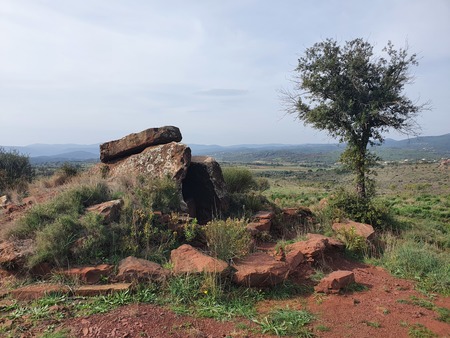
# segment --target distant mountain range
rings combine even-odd
[[[305,144],[297,145],[275,144],[247,144],[228,146],[189,144],[193,155],[206,155],[215,157],[218,161],[233,162],[243,162],[247,163],[259,161],[268,162],[290,162],[294,163],[313,162],[335,162],[346,145],[336,143],[334,144]],[[450,157],[450,133],[439,136],[423,136],[397,141],[388,138],[381,147],[374,147],[374,151],[385,160],[392,160],[409,159],[413,160],[422,159],[436,159]],[[15,150],[30,157],[30,161],[34,164],[50,162],[99,161],[99,144],[84,145],[74,144],[34,144],[26,146],[2,146],[7,150]]]

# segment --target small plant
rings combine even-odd
[[[191,221],[186,223],[183,227],[183,233],[185,238],[187,242],[192,242],[197,236],[199,231],[197,219],[195,218]]]
[[[325,325],[317,325],[315,328],[316,331],[323,332],[330,332],[331,330],[331,328]]]
[[[224,220],[215,220],[208,223],[205,227],[205,234],[209,250],[210,250],[213,256],[226,261],[236,258],[243,257],[251,251],[252,243],[251,235],[246,228],[247,223],[245,220],[233,219]]]
[[[414,324],[409,327],[408,334],[409,337],[418,338],[428,338],[439,337],[436,334],[421,324]]]
[[[315,319],[315,316],[305,310],[294,310],[288,308],[284,309],[278,309],[271,312],[261,320],[253,320],[261,326],[262,333],[274,334],[280,336],[294,335],[297,337],[313,337],[314,335],[309,329],[305,327]]]
[[[364,323],[368,326],[376,328],[381,328],[381,324],[379,322],[373,321],[363,321],[363,323]]]

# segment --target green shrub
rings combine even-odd
[[[229,215],[232,217],[240,217],[238,218],[246,217],[248,218],[258,211],[266,209],[271,207],[271,205],[267,198],[259,193],[258,193],[252,191],[247,193],[233,193],[229,195]]]
[[[220,259],[227,261],[236,258],[243,257],[251,251],[252,241],[250,233],[246,229],[247,222],[245,220],[233,219],[224,220],[215,220],[208,223],[204,229],[208,247],[212,255]]]
[[[20,154],[16,150],[6,151],[0,146],[0,195],[2,195],[9,189],[18,189],[21,193],[26,190],[28,182],[31,182],[34,175],[28,156]]]
[[[24,217],[19,220],[17,226],[11,230],[10,235],[22,238],[34,238],[37,231],[41,230],[46,226],[54,222],[59,218],[63,216],[69,216],[75,220],[83,213],[85,208],[92,205],[106,201],[110,199],[110,191],[105,183],[98,183],[90,186],[79,186],[66,191],[62,193],[47,203],[37,205],[25,213]]]
[[[135,192],[138,199],[138,203],[141,208],[148,209],[154,211],[159,211],[166,213],[179,210],[180,206],[181,198],[176,182],[168,177],[150,180],[139,176],[137,185],[135,188]]]
[[[256,188],[256,183],[253,178],[252,174],[248,169],[240,167],[226,167],[222,169],[224,179],[227,189],[229,193],[242,193],[250,191],[252,189]]]
[[[441,253],[431,246],[417,243],[410,241],[402,241],[384,253],[384,264],[394,275],[405,278],[415,279],[418,283],[418,287],[428,292],[437,292],[446,295],[450,295],[450,259],[446,253]]]
[[[54,222],[49,224],[41,230],[36,233],[36,249],[34,253],[28,260],[29,266],[32,267],[42,262],[48,262],[53,263],[59,266],[67,266],[70,259],[70,247],[76,240],[81,229],[80,224],[70,216],[62,216]]]
[[[352,193],[340,188],[329,200],[329,204],[325,207],[331,210],[327,212],[332,216],[333,219],[338,218],[349,218],[357,222],[366,223],[379,228],[385,228],[388,226],[393,224],[392,217],[388,207],[384,202],[371,197],[363,198],[359,197],[356,193]]]

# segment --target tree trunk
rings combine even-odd
[[[356,192],[359,198],[366,198],[366,191],[365,180],[366,182],[365,175],[364,166],[360,167],[358,163],[356,182]]]

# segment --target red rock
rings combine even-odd
[[[145,281],[154,280],[158,281],[163,280],[171,273],[166,269],[162,268],[159,264],[143,259],[141,259],[134,257],[130,256],[120,261],[118,269],[118,272],[116,276],[117,280],[122,281],[131,282],[136,281]]]
[[[174,264],[173,271],[176,274],[191,273],[201,273],[203,272],[225,274],[228,270],[228,264],[221,260],[214,258],[202,253],[198,250],[187,244],[183,244],[178,248],[171,251],[171,262]]]
[[[180,183],[185,178],[191,159],[191,152],[189,147],[181,143],[171,142],[171,143],[149,147],[138,154],[130,156],[115,163],[110,165],[110,174],[111,179],[122,176],[139,175],[152,179],[169,177]]]
[[[307,239],[316,239],[320,240],[323,239],[327,241],[327,247],[335,248],[336,249],[340,250],[344,250],[345,246],[345,244],[339,240],[334,238],[325,236],[320,234],[315,234],[309,233],[306,235]]]
[[[263,287],[275,285],[283,282],[287,277],[289,273],[289,266],[285,263],[277,260],[266,253],[261,252],[257,252],[247,256],[243,259],[237,261],[232,267],[237,270],[233,276],[233,281],[237,284],[249,287]]]
[[[57,284],[36,284],[34,285],[28,285],[11,291],[12,297],[18,300],[33,300],[38,299],[50,294],[54,293],[63,294],[67,294],[70,292],[70,288],[66,286]]]
[[[284,260],[288,265],[290,270],[295,270],[298,266],[306,261],[306,260],[305,256],[301,250],[302,248],[301,246],[297,246],[293,245],[295,246],[289,246],[284,254]]]
[[[93,212],[101,215],[103,219],[103,223],[107,224],[116,221],[120,216],[120,212],[123,205],[123,199],[117,199],[102,203],[91,206],[85,209],[88,212]]]
[[[374,236],[375,232],[372,226],[368,224],[360,223],[352,221],[348,221],[344,223],[335,223],[332,225],[332,229],[337,232],[342,231],[355,231],[355,234],[364,238],[368,240],[371,240]]]
[[[331,293],[336,293],[350,284],[355,282],[355,277],[352,271],[339,270],[331,273],[320,281],[318,285],[314,288],[316,292]]]
[[[247,226],[247,229],[253,234],[255,234],[266,231],[266,232],[270,231],[271,224],[271,220],[269,219],[261,219],[261,220],[249,223]]]
[[[260,219],[268,219],[272,220],[273,219],[275,215],[273,211],[260,211],[253,215],[253,218]]]
[[[126,291],[131,289],[132,283],[116,283],[118,284],[96,285],[84,285],[74,289],[74,296],[92,296],[105,295],[117,292],[121,292]]]
[[[73,268],[63,271],[65,275],[74,277],[78,278],[83,282],[89,284],[93,284],[97,283],[104,277],[108,277],[111,273],[113,269],[112,265],[103,264],[98,266]]]
[[[120,139],[104,143],[100,145],[100,158],[101,162],[108,162],[135,154],[138,154],[146,148],[150,146],[165,144],[172,142],[180,142],[182,138],[179,128],[172,126],[167,126],[159,128],[150,128],[138,133],[130,134]]]
[[[316,258],[322,257],[327,247],[328,241],[327,239],[319,238],[312,238],[305,241],[300,241],[286,246],[286,255],[291,254],[293,267],[296,261],[294,258],[297,253],[302,253],[306,258],[309,262],[313,262]]]

